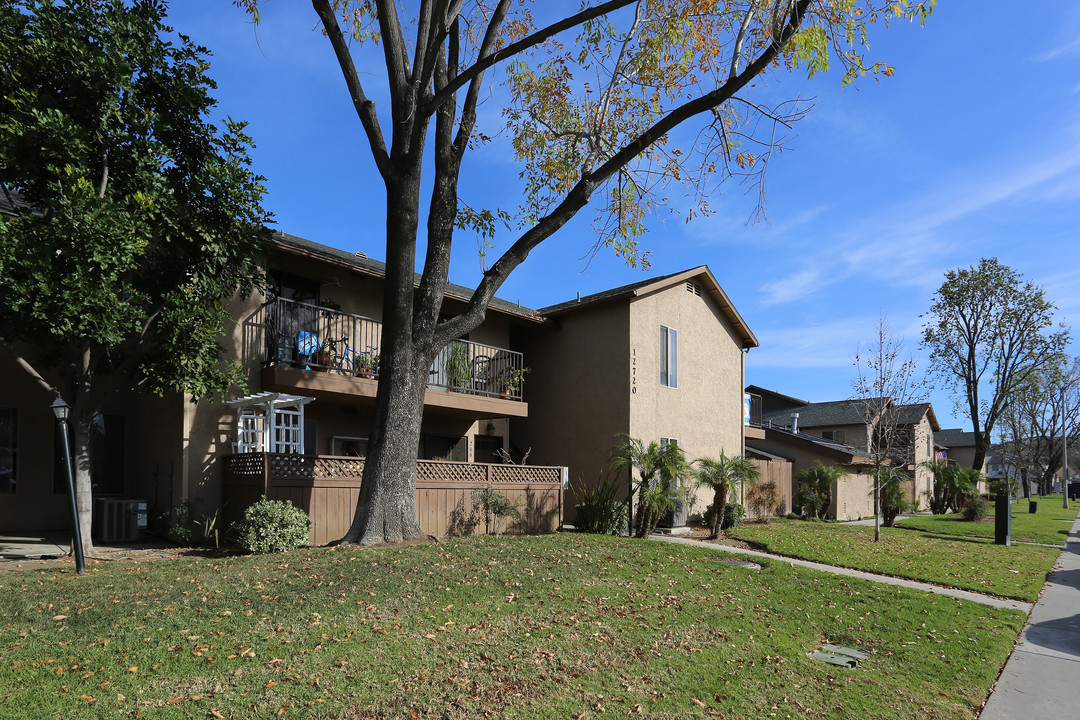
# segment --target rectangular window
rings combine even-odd
[[[677,389],[677,330],[660,325],[660,385]]]
[[[333,436],[331,444],[331,455],[335,456],[356,457],[366,457],[368,452],[368,438],[351,437],[341,436]]]
[[[822,432],[822,437],[825,439],[840,443],[846,443],[846,432],[843,430],[827,430]]]
[[[15,494],[16,490],[17,470],[17,408],[0,408],[0,494]]]

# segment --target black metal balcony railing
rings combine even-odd
[[[380,349],[382,324],[374,319],[278,297],[263,306],[265,335],[265,365],[286,365],[321,372],[331,372],[351,376],[378,378],[381,360]],[[457,340],[445,347],[437,356],[430,369],[429,387],[486,396],[520,400],[525,370],[521,353],[469,341]]]

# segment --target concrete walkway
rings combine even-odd
[[[61,558],[68,556],[71,546],[71,534],[60,532],[47,532],[39,534],[26,534],[0,535],[0,559],[15,560],[31,560]]]
[[[1073,525],[1065,548],[1047,582],[981,715],[979,720],[1028,720],[1036,718],[1063,718],[1080,716],[1080,518]]]
[[[1024,601],[998,598],[968,591],[939,586],[933,584],[834,566],[752,550],[737,548],[683,537],[654,535],[653,537],[662,541],[695,546],[713,550],[745,555],[807,568],[818,571],[862,579],[874,582],[910,588],[925,592],[949,596],[999,608],[1016,609],[1027,613],[1032,610],[1033,604]]]

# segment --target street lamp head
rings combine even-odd
[[[58,393],[56,398],[50,406],[51,409],[58,420],[67,420],[70,409],[66,402],[65,402]]]

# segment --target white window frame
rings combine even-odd
[[[660,364],[659,381],[661,386],[673,388],[678,388],[678,332],[674,329],[661,324],[660,329]]]

